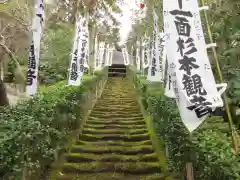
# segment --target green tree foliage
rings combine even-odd
[[[69,65],[69,61],[71,57],[72,45],[74,34],[74,25],[65,23],[60,23],[58,24],[54,24],[49,27],[45,32],[42,43],[41,56],[41,58],[39,70],[39,79],[41,84],[51,84],[56,82],[67,78],[68,71]]]
[[[234,0],[219,1],[209,0],[208,4],[210,5],[210,11],[207,13],[210,18],[210,22],[209,22],[215,42],[217,43],[217,50],[221,65],[222,71],[224,73],[224,77],[227,81],[230,78],[228,72],[230,72],[234,69],[239,69],[240,67],[240,23],[239,19],[240,11],[240,1]],[[203,22],[204,24],[204,19]]]

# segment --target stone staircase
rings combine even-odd
[[[65,159],[61,168],[52,179],[61,180],[167,180],[168,178],[159,165],[157,156],[153,148],[148,131],[137,101],[134,97],[133,87],[126,78],[120,77],[109,77],[108,81],[101,97],[92,111],[85,125],[82,133],[76,143],[72,145],[71,152],[64,155]]]
[[[108,76],[110,77],[114,77],[119,76],[126,77],[126,66],[121,64],[112,64],[112,66],[109,66],[108,71]]]

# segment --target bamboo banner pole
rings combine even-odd
[[[225,92],[223,94],[223,99],[225,106],[228,119],[228,123],[230,131],[231,131],[231,135],[233,146],[235,153],[239,152],[238,151],[238,141],[236,137],[236,131],[233,127],[233,123],[232,116],[231,114],[229,105],[227,101],[227,96]],[[221,83],[223,82],[223,78],[222,73],[220,67],[218,56],[215,47],[212,47],[213,54],[215,61],[220,82]],[[213,39],[210,26],[209,24],[208,17],[206,10],[202,10],[204,11],[204,15],[206,23],[208,35],[210,40],[210,43],[213,43]],[[204,6],[204,0],[201,0],[201,5]]]

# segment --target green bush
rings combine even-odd
[[[1,127],[5,130],[0,139],[0,175],[3,175],[8,172],[15,175],[15,177],[19,176],[25,166],[29,171],[51,165],[54,160],[54,154],[56,153],[66,145],[67,140],[71,139],[71,132],[78,128],[81,122],[83,109],[85,109],[84,105],[85,93],[93,90],[96,86],[98,82],[106,76],[106,71],[95,73],[95,76],[84,76],[81,87],[67,86],[65,81],[60,82],[44,89],[37,96],[30,100],[20,103],[13,107],[2,107],[0,110]]]
[[[184,168],[186,162],[192,162],[194,166],[195,180],[240,180],[240,170],[239,155],[235,155],[232,145],[227,123],[223,122],[222,118],[216,117],[210,117],[193,133],[191,137],[182,122],[176,104],[174,100],[164,96],[164,89],[158,84],[149,83],[143,76],[136,76],[134,72],[128,71],[129,77],[133,80],[138,93],[141,95],[143,103],[148,112],[153,118],[156,128],[157,134],[163,138],[165,142],[165,148],[167,147],[168,151],[169,169],[182,175]]]

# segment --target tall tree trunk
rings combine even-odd
[[[9,101],[7,97],[7,93],[6,88],[2,79],[0,77],[0,106],[2,106],[9,105]]]

